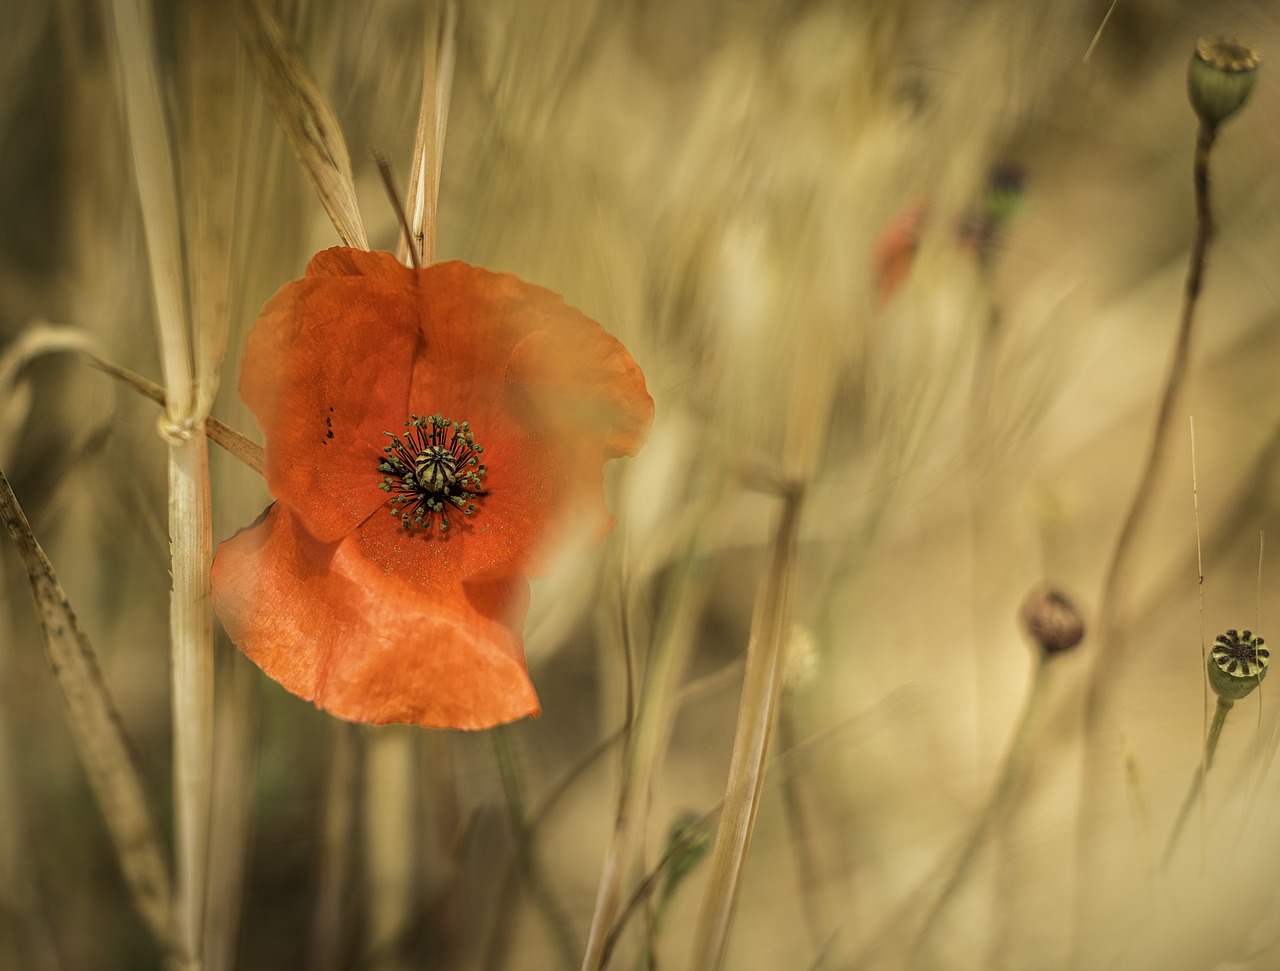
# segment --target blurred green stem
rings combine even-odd
[[[527,820],[518,759],[511,741],[510,729],[505,725],[493,729],[490,733],[506,799],[506,804],[517,846],[521,871],[537,908],[542,915],[559,951],[562,965],[571,970],[577,963],[576,945],[568,916],[556,897],[535,850],[532,830]]]
[[[1214,717],[1205,739],[1202,762],[1196,768],[1170,834],[1161,863],[1167,868],[1178,844],[1181,833],[1193,805],[1202,791],[1205,778],[1212,765],[1221,732],[1228,714],[1235,703],[1218,697]]]
[[[719,469],[710,469],[688,508],[693,526],[674,561],[671,593],[664,596],[654,628],[635,707],[635,720],[624,737],[622,773],[613,833],[605,853],[592,918],[580,967],[583,971],[597,971],[604,966],[606,942],[623,900],[623,884],[632,867],[636,847],[646,828],[652,780],[665,752],[679,698],[677,690],[691,655],[706,593],[710,546],[706,539],[716,532],[726,487]]]
[[[1037,651],[1034,670],[1020,717],[1013,734],[994,786],[981,815],[966,839],[950,871],[927,913],[913,946],[913,954],[922,949],[952,900],[966,879],[972,866],[996,825],[1003,817],[1016,783],[1023,775],[1037,714],[1043,704],[1050,666],[1048,655]]]

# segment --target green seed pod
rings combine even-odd
[[[1207,662],[1209,683],[1219,698],[1226,702],[1233,703],[1247,696],[1265,678],[1269,662],[1269,652],[1263,639],[1246,630],[1239,632],[1232,629],[1216,637]]]
[[[1191,103],[1204,127],[1211,132],[1243,106],[1253,87],[1261,57],[1257,50],[1235,39],[1219,35],[1209,35],[1198,40],[1188,71],[1188,89]]]

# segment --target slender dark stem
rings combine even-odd
[[[1136,538],[1150,505],[1152,493],[1162,465],[1177,404],[1185,385],[1191,346],[1195,311],[1202,287],[1207,250],[1213,233],[1209,188],[1209,160],[1216,133],[1201,126],[1197,136],[1193,176],[1195,195],[1196,224],[1180,319],[1172,357],[1158,408],[1147,458],[1118,536],[1107,568],[1099,614],[1101,643],[1095,657],[1089,692],[1088,716],[1091,722],[1096,712],[1099,698],[1119,650],[1123,649],[1124,605],[1122,601],[1123,587],[1132,556]]]
[[[1099,604],[1097,635],[1085,697],[1083,732],[1084,747],[1077,832],[1077,870],[1075,966],[1089,963],[1082,949],[1097,936],[1093,918],[1100,915],[1100,888],[1085,876],[1096,861],[1099,837],[1110,814],[1097,794],[1106,792],[1107,744],[1114,734],[1100,729],[1126,645],[1128,585],[1137,538],[1144,527],[1156,483],[1159,478],[1178,403],[1185,386],[1193,333],[1194,317],[1202,287],[1208,248],[1213,234],[1209,173],[1210,156],[1217,130],[1201,125],[1197,133],[1193,168],[1195,227],[1178,329],[1146,459],[1107,566]]]
[[[1170,834],[1162,861],[1162,866],[1168,866],[1176,849],[1181,832],[1193,806],[1202,789],[1205,778],[1212,765],[1221,732],[1227,716],[1234,703],[1219,697],[1213,719],[1204,743],[1203,758],[1194,773]]]
[[[607,967],[610,958],[629,920],[640,906],[648,901],[658,886],[658,882],[678,854],[688,850],[679,840],[674,840],[667,848],[664,854],[651,870],[640,882],[620,910],[617,918],[607,934],[602,950],[601,967]],[[694,827],[699,827],[709,824],[719,813],[724,805],[722,800],[701,816]],[[661,921],[670,898],[665,894],[660,897],[658,912],[654,917],[655,931]],[[652,951],[652,942],[648,942],[645,953],[640,956],[643,961]]]
[[[415,238],[407,218],[402,200],[397,190],[393,173],[388,159],[380,153],[374,152],[374,160],[404,236],[412,267],[418,270],[421,266],[420,256],[417,248],[414,244]]]

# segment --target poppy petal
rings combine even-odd
[[[268,303],[247,339],[240,393],[253,411],[265,438],[264,473],[270,493],[299,513],[316,538],[330,542],[342,537],[386,500],[377,468],[391,423],[405,418],[411,363],[419,341],[413,305],[381,279],[324,276],[308,277],[283,287]]]
[[[453,577],[475,579],[546,571],[551,545],[563,527],[587,544],[598,542],[614,523],[604,503],[602,462],[638,450],[653,420],[654,406],[637,365],[619,342],[556,294],[513,277],[459,263],[436,264],[419,272],[424,352],[414,365],[408,412],[468,421],[483,450],[486,495],[477,500],[473,518],[452,512],[446,536],[437,527],[406,532],[394,516],[377,514],[361,525],[356,539],[366,556],[425,589]]]
[[[928,214],[928,202],[923,200],[912,203],[893,217],[882,230],[872,247],[871,262],[876,288],[876,298],[878,305],[887,302],[906,280],[914,263],[920,243],[921,233]]]
[[[528,335],[514,347],[503,376],[507,386],[519,391],[545,427],[599,440],[607,458],[635,455],[647,436],[654,417],[654,403],[647,391],[641,370],[622,345],[589,319],[590,328],[576,326],[571,336],[540,329]]]
[[[475,425],[478,435],[483,432],[488,473],[485,480],[487,494],[475,500],[476,513],[469,517],[456,513],[449,515],[450,528],[442,532],[437,525],[406,531],[390,511],[374,513],[350,537],[375,564],[425,591],[441,583],[495,578],[518,573],[535,576],[546,571],[557,540],[564,534],[586,546],[599,542],[614,524],[604,501],[602,467],[605,457],[598,443],[577,438],[541,439],[516,426],[513,419],[494,412]]]
[[[257,524],[220,545],[213,565],[214,603],[229,635],[241,650],[283,687],[339,717],[359,722],[405,722],[436,728],[481,729],[539,713],[539,705],[524,662],[521,632],[528,602],[527,582],[521,577],[468,585],[455,581],[428,597],[364,557],[352,537],[332,545],[318,542],[287,507],[278,501]]]

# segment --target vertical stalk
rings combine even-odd
[[[1181,833],[1192,807],[1202,791],[1204,780],[1212,765],[1222,729],[1234,702],[1219,697],[1211,725],[1206,736],[1202,761],[1196,768],[1170,834],[1162,861],[1163,866],[1168,867],[1177,846]]]
[[[653,776],[667,746],[677,699],[675,690],[683,676],[694,642],[695,632],[705,596],[706,569],[708,562],[700,527],[691,536],[675,561],[673,591],[665,600],[653,634],[653,646],[645,664],[644,675],[636,705],[635,723],[626,739],[614,831],[605,853],[587,943],[581,964],[582,971],[598,971],[604,964],[611,930],[622,903],[624,881],[633,862],[636,843],[644,830]],[[713,475],[692,522],[709,523],[722,494],[718,475]]]
[[[160,429],[169,446],[169,520],[172,586],[170,601],[170,620],[176,869],[173,964],[184,969],[200,969],[205,903],[213,738],[213,685],[212,609],[208,593],[212,548],[207,445],[202,414],[198,414],[189,335],[177,188],[152,35],[151,9],[145,0],[113,0],[112,10],[119,55],[118,65],[151,276],[166,397],[166,414]]]
[[[507,810],[517,845],[519,864],[525,884],[545,922],[559,952],[562,966],[569,971],[576,965],[576,947],[571,925],[567,915],[556,896],[535,847],[533,833],[526,810],[519,764],[508,726],[498,726],[490,734],[503,787]]]
[[[400,725],[370,726],[362,733],[366,743],[364,829],[367,888],[365,951],[363,965],[374,971],[400,971],[409,967],[404,941],[412,922],[419,851],[413,780],[415,758],[412,728]]]
[[[417,244],[420,265],[429,265],[435,261],[436,229],[436,214],[445,140],[456,54],[457,0],[439,0],[434,15],[428,18],[425,46],[423,83],[408,193],[408,219],[412,240],[402,240],[397,248],[397,258],[409,264],[408,246]]]
[[[717,971],[724,965],[730,928],[760,800],[769,745],[776,722],[788,641],[791,633],[796,551],[804,490],[795,485],[785,492],[782,511],[772,539],[770,565],[757,600],[747,654],[746,670],[724,804],[689,967]]]
[[[352,724],[334,719],[327,729],[330,751],[327,765],[328,775],[324,800],[324,819],[318,881],[313,912],[309,967],[313,971],[338,971],[342,962],[345,924],[343,914],[349,891],[357,783],[357,728]]]
[[[1111,717],[1110,696],[1127,644],[1127,627],[1133,555],[1148,519],[1153,491],[1161,473],[1174,416],[1186,382],[1196,308],[1202,287],[1207,253],[1213,231],[1208,167],[1217,129],[1202,123],[1197,132],[1193,169],[1196,222],[1174,350],[1159,403],[1147,457],[1107,566],[1099,607],[1098,636],[1086,689],[1083,730],[1083,763],[1080,787],[1077,844],[1076,963],[1088,963],[1088,943],[1099,939],[1097,921],[1105,911],[1105,897],[1100,886],[1087,875],[1100,854],[1102,832],[1111,814],[1101,795],[1112,789],[1105,778],[1113,763],[1104,747],[1113,737],[1107,729]]]
[[[1032,681],[1025,699],[1023,708],[993,789],[977,822],[971,830],[927,913],[913,946],[913,954],[921,951],[952,900],[969,875],[970,870],[998,822],[1002,819],[1017,781],[1022,776],[1037,714],[1045,698],[1050,656],[1038,650]]]
[[[180,966],[199,969],[202,963],[213,745],[213,681],[212,614],[208,591],[212,548],[207,443],[202,426],[187,442],[171,442],[169,460],[171,563],[173,581],[170,606],[175,827],[177,871],[176,929]]]

